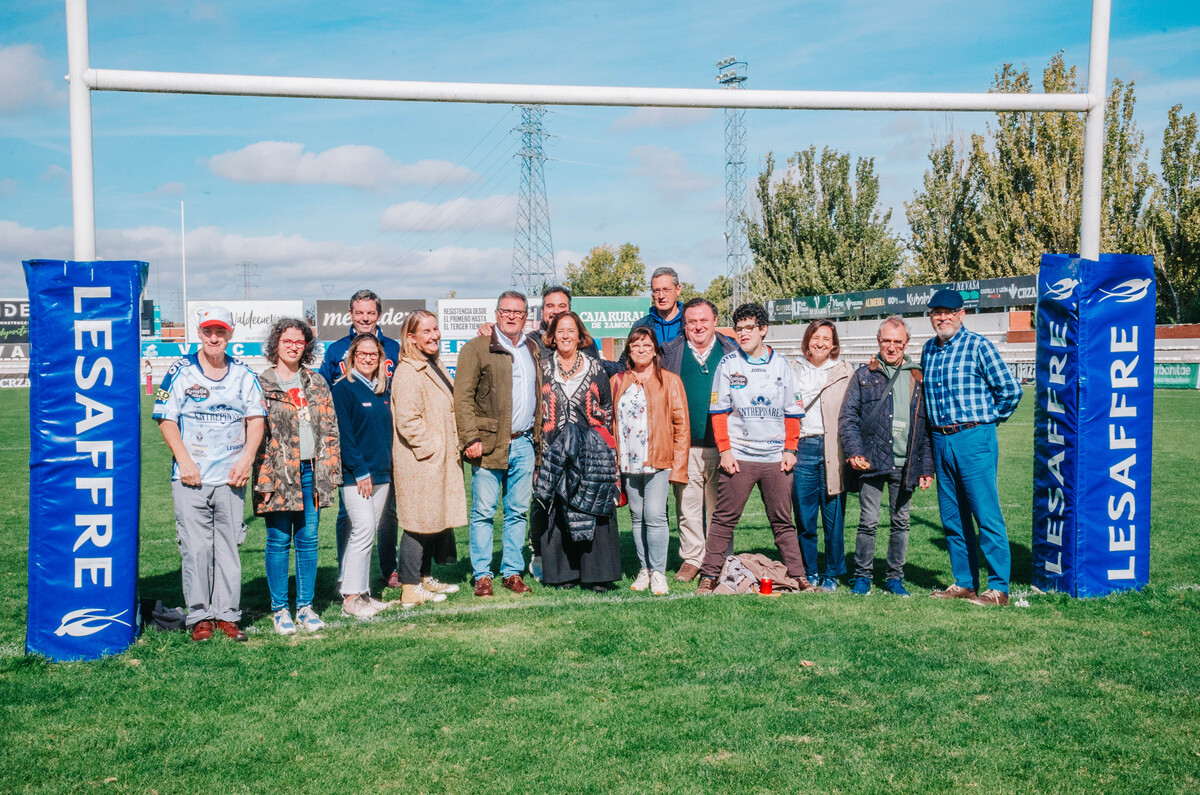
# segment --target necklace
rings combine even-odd
[[[557,363],[560,376],[565,380],[570,379],[581,367],[583,359],[582,355],[576,352],[574,364],[568,369],[564,369],[561,357],[556,356]]]

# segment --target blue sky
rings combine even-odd
[[[255,298],[341,298],[366,285],[391,298],[489,295],[509,285],[519,170],[516,160],[518,112],[507,106],[95,93],[93,97],[99,258],[140,258],[152,263],[148,292],[172,316],[180,287],[179,201],[186,204],[189,298],[242,298],[244,261],[254,263],[250,295]],[[1086,83],[1090,2],[766,2],[550,3],[100,2],[90,4],[91,64],[97,68],[482,82],[714,87],[715,61],[731,54],[749,62],[749,88],[984,91],[1002,62],[1026,64],[1036,75],[1060,48]],[[563,107],[549,110],[546,179],[558,268],[602,243],[639,245],[648,266],[671,265],[701,287],[724,269],[724,114],[720,111]],[[0,297],[25,296],[20,260],[72,256],[64,4],[21,0],[0,21]],[[906,233],[902,206],[920,183],[932,134],[982,132],[991,114],[752,111],[747,113],[748,178],[752,181],[770,151],[778,161],[811,144],[874,157],[894,228]],[[1115,2],[1108,76],[1137,81],[1137,118],[1155,171],[1166,111],[1173,103],[1200,112],[1200,2]]]

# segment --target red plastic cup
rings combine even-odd
[[[762,578],[760,581],[760,594],[765,595],[771,595],[773,592],[773,580],[770,578]]]

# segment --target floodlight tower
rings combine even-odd
[[[521,105],[522,123],[513,130],[521,132],[522,143],[517,155],[522,158],[522,177],[519,198],[512,267],[512,284],[521,288],[529,295],[540,294],[543,287],[556,282],[553,245],[549,217],[543,165],[546,159],[543,149],[543,139],[549,136],[543,130],[542,121],[546,111],[541,105]]]
[[[731,312],[748,299],[748,245],[743,225],[746,210],[745,189],[745,109],[726,108],[726,227],[725,231],[727,275],[731,300]],[[717,62],[717,82],[729,89],[740,89],[747,78],[747,63],[731,56]]]

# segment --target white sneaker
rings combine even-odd
[[[368,601],[360,595],[355,595],[344,600],[342,606],[342,610],[345,615],[363,620],[371,618],[379,611]]]
[[[312,607],[307,605],[297,610],[296,619],[301,628],[309,632],[315,632],[325,628],[326,624],[318,615]]]
[[[431,576],[422,578],[421,583],[425,590],[438,594],[449,594],[456,593],[460,590],[460,586],[456,584],[443,583]]]
[[[653,571],[650,575],[650,588],[653,595],[659,596],[668,594],[669,590],[668,584],[664,573],[657,571]]]
[[[360,596],[374,608],[377,613],[389,608],[393,603],[382,601],[373,597],[369,593],[365,593]]]
[[[631,590],[636,591],[644,591],[650,586],[650,571],[645,568],[640,569],[638,574],[631,586]]]
[[[296,628],[289,611],[286,607],[275,612],[273,616],[273,622],[275,630],[278,634],[287,636],[296,634]]]
[[[423,582],[415,585],[415,592],[426,602],[431,602],[436,603],[445,601],[447,598],[446,594],[442,592],[436,592],[428,589]]]

